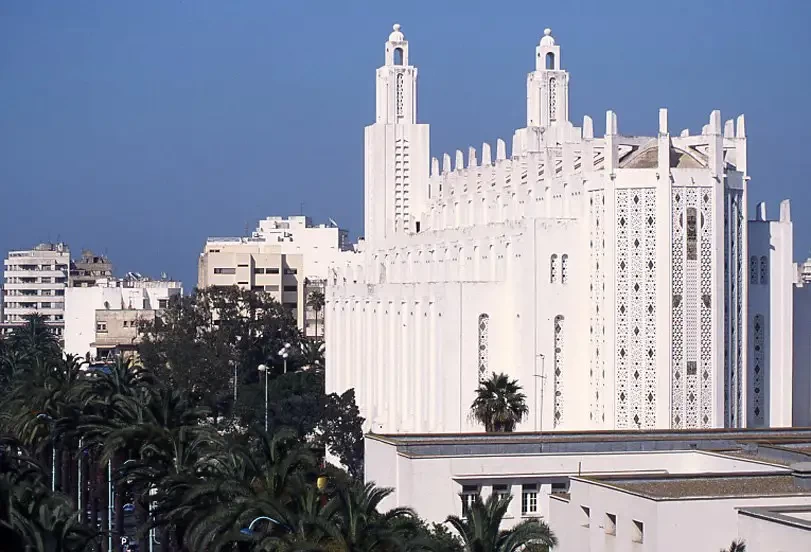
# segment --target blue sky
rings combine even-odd
[[[120,274],[131,269],[158,276],[164,270],[190,287],[195,283],[197,257],[206,236],[241,234],[265,216],[305,213],[322,222],[330,216],[357,236],[362,230],[363,127],[374,118],[374,71],[383,61],[383,46],[394,21],[401,24],[420,74],[419,120],[431,124],[432,155],[511,137],[513,129],[525,125],[525,80],[544,27],[550,27],[562,49],[562,65],[571,72],[570,118],[577,123],[587,113],[595,119],[595,133],[603,133],[605,109],[616,110],[621,134],[655,134],[659,107],[668,107],[671,129],[698,132],[714,108],[726,119],[745,112],[749,139],[750,205],[764,199],[775,216],[779,199],[792,198],[797,259],[807,257],[811,246],[811,154],[811,123],[810,2],[776,1],[649,2],[417,1],[410,2],[235,0],[44,1],[2,0],[0,8],[0,251],[27,247],[41,240],[65,240],[76,251],[86,247],[110,255]]]

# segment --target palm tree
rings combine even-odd
[[[45,316],[35,313],[24,317],[26,322],[21,326],[15,328],[7,340],[8,348],[19,352],[31,358],[60,358],[61,354],[59,340],[53,330],[47,326]]]
[[[316,338],[312,338],[301,341],[301,364],[305,369],[316,370],[320,370],[324,368],[324,355],[325,345],[322,339]]]
[[[486,432],[512,432],[520,421],[528,414],[529,410],[526,404],[526,397],[521,391],[522,387],[518,384],[517,380],[510,380],[506,374],[497,374],[493,372],[491,378],[481,381],[476,391],[477,395],[471,406],[471,414],[473,418],[484,425]]]
[[[484,502],[478,495],[468,509],[466,518],[451,516],[446,520],[455,530],[460,535],[465,552],[514,552],[531,547],[536,550],[550,550],[557,545],[557,539],[547,524],[541,520],[529,519],[523,521],[510,530],[500,530],[501,523],[511,501],[512,496],[504,497],[494,494]]]
[[[325,297],[323,292],[319,290],[314,290],[309,294],[307,302],[307,306],[313,309],[315,313],[315,336],[318,337],[318,316],[320,312],[321,312],[325,305]]]
[[[746,547],[745,543],[741,540],[735,540],[730,545],[729,549],[722,549],[721,552],[746,552]]]

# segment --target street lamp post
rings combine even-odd
[[[51,489],[54,493],[56,489],[55,481],[56,469],[56,460],[55,439],[53,434],[54,430],[54,421],[51,416],[45,413],[41,413],[36,415],[37,419],[46,421],[48,423],[51,441],[52,457],[52,466]]]
[[[536,427],[538,431],[543,431],[542,423],[543,415],[544,387],[544,383],[546,378],[545,373],[545,358],[544,354],[540,353],[536,355],[541,361],[541,374],[534,373],[534,378],[540,378],[541,382],[541,387],[540,406],[539,403],[537,389],[537,384],[534,385],[535,397],[535,407],[536,413],[535,420],[537,423]]]
[[[291,343],[285,343],[282,349],[277,354],[283,359],[284,371],[285,375],[287,372],[287,359],[289,355],[289,352],[291,348]]]
[[[259,372],[264,372],[265,386],[265,423],[264,427],[266,433],[268,430],[268,376],[269,368],[265,364],[261,364],[257,367]]]

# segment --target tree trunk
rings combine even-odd
[[[108,549],[108,540],[107,535],[110,530],[108,515],[109,507],[108,492],[109,478],[106,463],[97,462],[97,484],[96,488],[100,490],[101,520],[102,545],[101,548],[102,552],[113,552]]]
[[[98,462],[91,453],[88,456],[88,498],[90,502],[90,522],[94,530],[98,530],[99,526],[98,522],[99,504],[98,489],[100,488],[98,478]]]
[[[149,532],[146,528],[148,521],[148,513],[142,501],[136,497],[135,504],[135,510],[138,550],[146,552],[148,550],[149,538]]]

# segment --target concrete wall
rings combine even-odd
[[[745,541],[747,552],[789,552],[802,551],[811,549],[811,528],[806,523],[811,520],[811,508],[805,508],[804,515],[805,527],[788,523],[781,523],[746,514],[738,511],[738,536]]]

